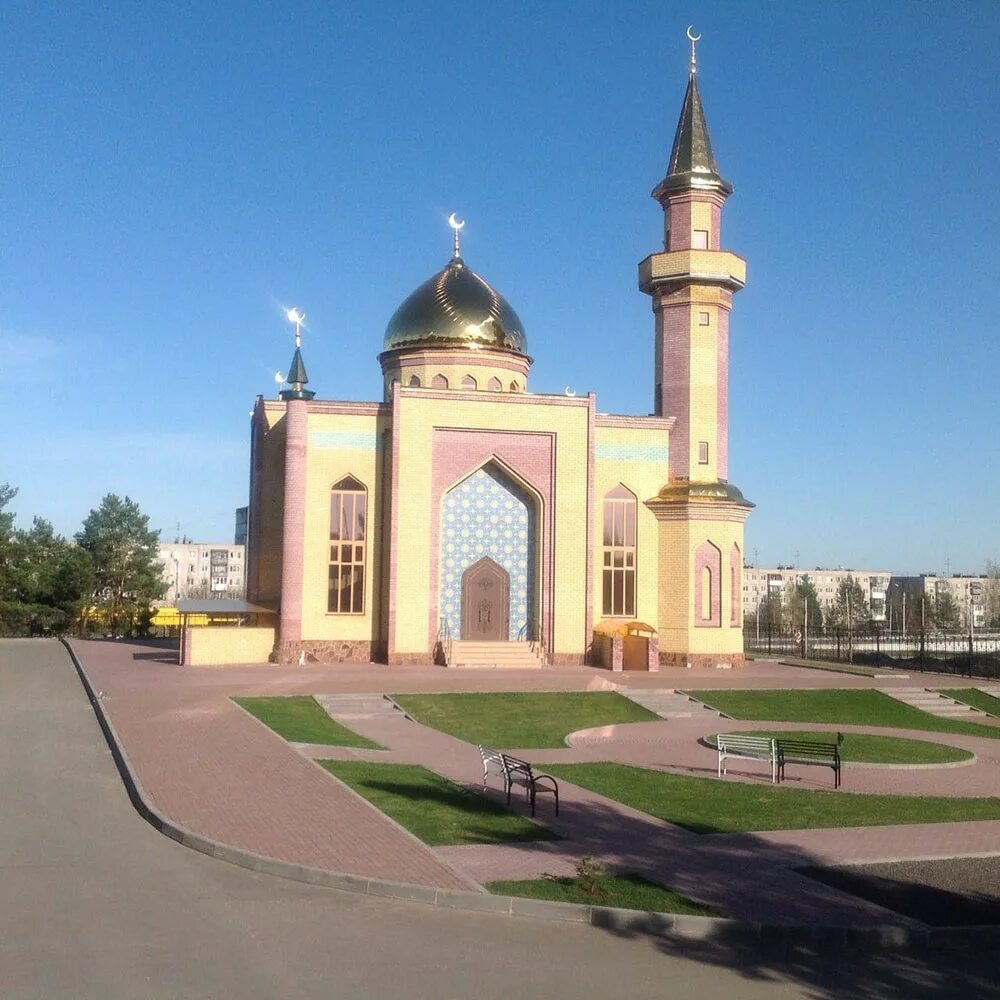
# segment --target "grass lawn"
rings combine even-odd
[[[319,764],[428,845],[477,844],[559,839],[556,834],[418,765],[323,760]]]
[[[941,689],[941,693],[963,703],[979,709],[995,716],[1000,716],[1000,699],[994,697],[974,688],[964,688],[960,689]]]
[[[372,749],[384,748],[334,721],[312,696],[292,696],[288,697],[239,697],[232,699],[239,705],[285,739],[294,742]]]
[[[887,736],[846,733],[841,746],[841,760],[846,763],[913,764],[932,764],[956,762],[972,759],[973,754],[963,749],[942,744]],[[811,739],[820,742],[836,742],[837,732],[825,731],[756,730],[750,731],[739,730],[741,734],[777,738]],[[715,748],[714,736],[706,740]]]
[[[1000,819],[1000,798],[953,798],[922,796],[860,795],[837,791],[807,790],[713,778],[697,778],[612,763],[546,765],[545,771],[660,819],[699,833],[735,832],[852,827]]]
[[[600,881],[605,895],[597,896],[585,893],[574,878],[548,878],[519,881],[499,881],[485,885],[490,892],[499,895],[525,897],[549,901],[568,902],[655,912],[718,916],[717,912],[695,902],[680,894],[634,875],[617,876],[609,875]]]
[[[897,701],[878,691],[842,689],[824,690],[691,690],[686,693],[737,719],[855,725],[955,733],[1000,739],[1000,727],[992,727],[935,716]]]
[[[419,722],[471,743],[480,743],[504,749],[561,747],[565,745],[565,737],[573,731],[610,724],[657,720],[657,715],[614,692],[561,692],[557,693],[467,693],[424,695],[393,695],[394,699]]]

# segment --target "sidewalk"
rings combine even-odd
[[[703,836],[676,828],[564,782],[562,816],[554,818],[549,801],[540,803],[538,819],[566,838],[553,843],[427,848],[318,767],[309,756],[342,756],[337,750],[291,746],[232,704],[231,696],[376,691],[513,690],[600,690],[617,683],[645,687],[885,687],[887,682],[758,662],[741,671],[666,671],[656,675],[618,675],[587,668],[535,671],[448,671],[438,668],[393,668],[365,665],[199,669],[177,668],[138,643],[73,642],[153,804],[175,822],[201,834],[255,853],[331,870],[420,885],[466,889],[488,880],[568,874],[582,855],[596,855],[614,866],[660,881],[728,915],[754,921],[864,925],[905,922],[899,916],[795,874],[793,867],[848,861],[1000,851],[1000,822]],[[637,724],[573,734],[571,749],[525,751],[533,761],[606,760],[665,764],[688,773],[715,773],[715,752],[697,744],[697,737],[719,728],[719,720],[692,719]],[[847,766],[846,790],[965,795],[998,794],[1000,741],[920,733],[977,751],[981,759],[970,766],[907,771]],[[478,785],[482,775],[475,747],[400,718],[349,722],[350,727],[388,748],[390,759],[421,764],[460,783]],[[827,787],[822,770],[799,777],[800,787]],[[725,728],[754,728],[753,724],[724,721]]]

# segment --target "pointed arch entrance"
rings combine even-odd
[[[498,462],[490,462],[471,473],[444,494],[441,511],[440,554],[440,615],[447,623],[450,635],[473,638],[486,638],[478,633],[487,627],[497,640],[514,640],[529,634],[536,616],[537,534],[537,502]],[[489,590],[489,607],[471,607],[472,595],[479,593],[482,601]]]

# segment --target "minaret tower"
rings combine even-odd
[[[639,288],[652,297],[655,326],[654,414],[676,419],[670,434],[668,482],[648,504],[660,522],[660,654],[662,662],[683,665],[730,665],[743,662],[742,623],[743,524],[752,506],[728,481],[728,335],[732,295],[745,284],[745,261],[721,246],[721,215],[732,186],[719,174],[697,85],[695,44],[701,36],[686,32],[691,45],[689,79],[665,176],[651,193],[664,210],[664,249],[647,257],[639,266]]]
[[[295,326],[295,350],[286,380],[291,388],[280,391],[280,397],[286,404],[284,504],[283,511],[281,588],[278,639],[273,655],[276,662],[294,662],[302,637],[303,577],[306,506],[306,464],[308,405],[316,393],[303,387],[309,382],[301,352],[301,331],[305,316],[296,308],[287,310],[287,319]]]

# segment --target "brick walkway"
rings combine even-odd
[[[613,867],[646,875],[737,918],[783,922],[868,924],[900,921],[896,915],[795,874],[793,867],[848,861],[1000,852],[1000,822],[697,836],[564,782],[562,816],[554,818],[549,800],[540,801],[538,818],[565,838],[551,843],[426,848],[313,764],[309,757],[417,762],[460,783],[478,786],[481,779],[478,752],[470,745],[398,717],[344,722],[388,749],[382,752],[288,745],[229,701],[232,695],[473,690],[609,690],[614,683],[637,687],[795,687],[808,688],[913,686],[913,678],[873,679],[755,662],[740,672],[666,670],[657,675],[615,675],[589,668],[480,672],[364,665],[182,669],[166,661],[173,658],[140,645],[97,641],[74,643],[149,795],[166,815],[197,832],[259,853],[320,867],[418,884],[457,887],[498,879],[569,873],[582,855],[598,855]],[[658,765],[689,774],[714,774],[716,755],[697,739],[719,729],[756,728],[753,723],[695,718],[610,727],[574,734],[567,749],[522,751],[534,762],[607,760]],[[966,747],[979,755],[974,765],[910,770],[845,767],[845,791],[954,795],[1000,795],[1000,742],[959,735],[892,732]],[[789,769],[788,782],[804,788],[830,787],[827,769]],[[735,762],[745,781],[764,780],[752,762]]]

